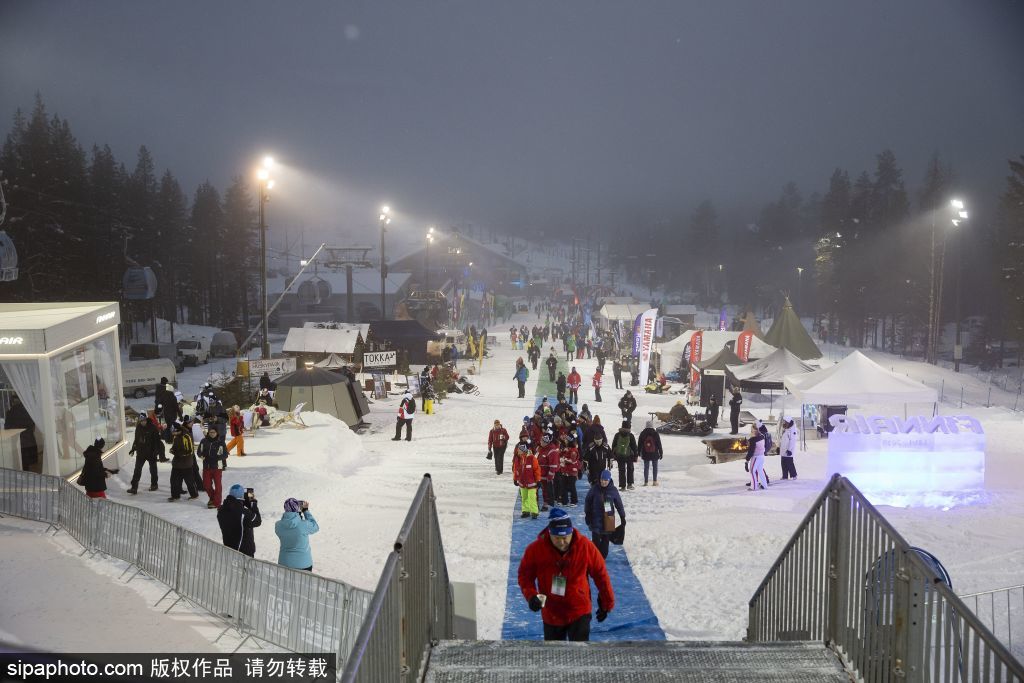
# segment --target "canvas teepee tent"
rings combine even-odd
[[[808,360],[820,358],[822,354],[799,319],[787,296],[781,312],[775,319],[770,329],[764,336],[764,340],[774,347],[787,349],[801,360]]]
[[[742,331],[752,331],[755,337],[764,340],[765,336],[760,327],[758,320],[752,310],[748,308],[742,320],[743,322],[743,326]]]

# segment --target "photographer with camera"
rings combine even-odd
[[[217,515],[222,534],[223,544],[251,557],[255,555],[254,528],[261,526],[262,520],[253,488],[246,489],[240,484],[233,484],[219,509]]]
[[[319,527],[309,508],[309,501],[300,501],[294,498],[288,498],[284,504],[284,515],[275,523],[275,531],[280,540],[280,547],[278,563],[284,566],[308,571],[312,571],[313,565],[310,546],[308,537],[318,532]]]

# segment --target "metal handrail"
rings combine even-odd
[[[387,561],[340,679],[344,683],[377,683],[381,681],[408,681],[419,680],[428,659],[430,647],[439,640],[453,637],[452,616],[452,592],[447,570],[430,474],[424,474]]]
[[[1015,647],[1014,638],[1014,625],[1016,621],[1018,634],[1024,630],[1024,584],[958,595],[963,602],[969,604],[973,601],[973,611],[1006,646],[1013,653],[1024,652],[1024,648],[1021,644],[1019,636]]]
[[[835,474],[822,491],[749,601],[748,640],[761,642],[779,640],[821,640],[839,654],[848,668],[864,680],[975,680],[1024,681],[1024,667],[965,603],[949,589],[910,545],[849,480]]]

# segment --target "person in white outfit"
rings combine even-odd
[[[794,420],[790,419],[783,422],[783,432],[780,441],[780,450],[782,473],[782,479],[785,480],[791,478],[795,480],[797,477],[797,473],[794,462],[794,455],[797,449],[798,441],[798,432]]]
[[[767,481],[764,470],[765,446],[764,437],[759,430],[756,423],[751,426],[751,433],[748,439],[748,446],[745,466],[751,477],[750,487],[751,491],[767,489]]]

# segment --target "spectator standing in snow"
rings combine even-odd
[[[557,399],[560,403],[566,401],[566,394],[567,378],[563,372],[559,372],[556,381],[556,391]]]
[[[77,482],[85,488],[86,494],[89,498],[106,498],[106,477],[110,474],[116,474],[119,470],[105,468],[102,460],[103,450],[105,446],[105,439],[99,438],[91,445],[86,448],[83,454],[84,460],[82,470]]]
[[[763,490],[767,488],[767,481],[764,470],[765,446],[764,436],[760,432],[756,423],[751,425],[751,432],[748,438],[748,448],[746,456],[745,469],[749,472],[751,479],[750,485],[751,491]]]
[[[782,479],[785,480],[790,478],[797,479],[797,473],[794,462],[794,455],[797,449],[798,439],[798,431],[792,418],[783,422],[783,426],[784,430],[780,440],[780,455],[782,471]]]
[[[211,509],[220,507],[222,500],[222,472],[227,466],[227,451],[224,444],[220,439],[215,428],[211,426],[208,430],[206,436],[200,443],[198,449],[198,454],[202,461],[202,479],[203,487],[209,497],[207,507]]]
[[[555,382],[556,380],[556,374],[558,361],[554,354],[554,350],[552,349],[548,357],[545,361],[545,364],[548,370],[550,381]]]
[[[229,455],[232,450],[237,447],[237,456],[246,456],[244,437],[245,423],[239,405],[234,405],[228,412],[228,428],[232,439],[226,445],[226,451]]]
[[[613,361],[612,372],[613,370],[614,385],[616,389],[623,389],[622,380],[622,366],[618,358],[614,358]]]
[[[285,566],[312,572],[313,564],[309,540],[309,536],[318,532],[320,528],[310,510],[308,501],[300,501],[294,498],[288,498],[284,504],[284,515],[275,523],[275,532],[280,541],[280,546],[278,564]]]
[[[618,404],[623,420],[631,424],[632,416],[637,407],[637,403],[635,398],[628,389],[620,400]]]
[[[221,529],[223,544],[251,557],[255,555],[255,545],[253,528],[261,526],[262,520],[255,495],[248,492],[241,485],[236,483],[230,487],[229,491],[217,513],[218,522]]]
[[[594,389],[595,397],[595,402],[601,402],[601,395],[600,391],[603,383],[602,375],[600,371],[596,371],[592,379],[592,385]]]
[[[720,409],[717,398],[712,395],[709,400],[706,408],[705,415],[709,425],[713,428],[717,428],[718,424],[719,410]]]
[[[519,358],[516,363],[516,370],[513,379],[517,382],[518,388],[518,398],[525,398],[525,385],[529,375],[529,372],[521,358]]]
[[[619,515],[621,527],[625,525],[626,518],[621,497],[612,480],[612,473],[606,469],[599,473],[598,478],[599,483],[592,486],[585,500],[585,521],[590,530],[592,540],[603,558],[607,557],[610,538],[618,526],[615,521],[615,512]]]
[[[527,548],[520,562],[518,570],[518,583],[531,611],[541,611],[545,640],[560,641],[589,641],[592,603],[589,579],[593,579],[598,591],[597,622],[603,622],[614,607],[614,594],[603,558],[594,544],[584,536],[575,532],[570,516],[560,508],[552,508],[547,526]]]
[[[535,520],[539,514],[537,499],[537,491],[541,478],[541,471],[538,459],[527,444],[522,442],[517,445],[513,460],[513,471],[514,483],[520,490],[522,518],[531,517]]]
[[[732,399],[729,401],[730,411],[730,418],[731,430],[730,434],[737,435],[739,428],[739,418],[742,402],[742,395],[738,389],[733,389]]]
[[[611,450],[606,440],[603,435],[598,435],[592,441],[586,451],[586,456],[588,480],[592,487],[598,484],[600,473],[606,468],[613,457]]]
[[[575,433],[567,432],[562,437],[562,444],[559,450],[559,457],[556,490],[556,498],[563,506],[576,507],[578,503],[578,494],[576,486],[580,470],[580,456],[576,444]]]
[[[556,504],[556,489],[560,458],[560,448],[552,432],[548,431],[542,435],[537,455],[541,473],[539,492],[543,496],[543,500],[539,502],[539,508],[541,512],[548,510],[552,506]]]
[[[611,449],[618,467],[619,490],[634,490],[634,465],[637,455],[637,447],[636,440],[630,430],[629,422],[623,422],[619,430],[613,438]]]
[[[171,495],[168,501],[172,502],[180,499],[183,482],[189,493],[189,499],[193,500],[199,497],[198,486],[193,474],[195,467],[195,447],[191,435],[185,431],[181,423],[175,423],[172,428],[172,440],[170,451],[172,456],[171,465],[172,469],[170,483]]]
[[[573,366],[567,378],[567,385],[569,389],[569,402],[578,405],[579,401],[578,396],[578,391],[582,383],[582,379],[575,366]]]
[[[499,420],[495,420],[494,425],[488,436],[488,459],[493,458],[496,475],[501,475],[503,472],[503,465],[505,453],[509,439],[509,435]]]
[[[412,426],[413,416],[415,412],[415,401],[411,393],[407,391],[404,395],[399,407],[396,422],[396,432],[393,441],[400,441],[402,428],[404,425],[406,429],[406,441],[411,441]]]
[[[658,462],[663,456],[663,451],[660,436],[656,430],[653,421],[648,421],[645,428],[640,434],[638,441],[639,450],[644,463],[644,479],[643,486],[648,486],[648,481],[649,469],[653,469],[653,486],[658,486]]]
[[[130,494],[137,494],[137,488],[141,478],[143,468],[148,462],[151,482],[150,491],[156,491],[158,487],[158,471],[157,467],[158,445],[162,444],[154,412],[150,411],[149,416],[141,418],[136,426],[134,440],[129,454],[135,454],[136,462],[130,488],[126,491]]]

